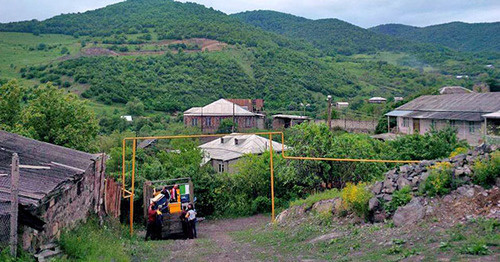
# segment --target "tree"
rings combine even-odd
[[[133,100],[128,102],[127,102],[126,106],[127,112],[131,115],[140,116],[144,114],[144,105],[138,98],[133,98]]]
[[[17,80],[12,80],[7,83],[1,86],[0,87],[0,126],[3,126],[5,128],[12,127],[18,122],[21,111],[22,90],[18,84]]]
[[[237,128],[237,123],[233,122],[232,119],[222,119],[218,128],[217,133],[222,134],[228,134],[233,132],[237,132],[238,126]],[[233,129],[234,126],[234,131]]]
[[[35,90],[35,99],[29,102],[28,106],[23,110],[22,117],[22,127],[29,133],[32,138],[43,141],[63,146],[85,151],[93,151],[93,144],[98,132],[98,125],[93,112],[86,107],[84,102],[79,100],[74,94],[67,95],[62,91],[53,86],[50,83]]]

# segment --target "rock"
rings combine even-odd
[[[409,170],[409,166],[407,165],[402,165],[404,166],[400,166],[399,171],[400,169],[400,173],[407,173]]]
[[[428,178],[429,174],[428,172],[424,172],[420,177],[420,181],[422,182],[426,180]]]
[[[335,199],[322,200],[317,202],[312,206],[312,210],[317,211],[315,212],[322,213],[329,212],[334,213],[335,209],[336,203],[341,198],[333,198]]]
[[[390,202],[392,199],[392,195],[387,194],[386,193],[383,197],[384,200],[388,202]]]
[[[276,222],[279,224],[283,224],[288,222],[296,219],[293,219],[304,215],[305,212],[304,205],[300,205],[302,206],[294,206],[290,208],[285,210],[279,214],[276,218]]]
[[[465,172],[464,173],[464,168],[462,167],[457,167],[454,172],[455,172],[455,176],[462,176]]]
[[[456,189],[457,193],[468,198],[472,198],[474,195],[474,188],[467,186],[462,186]]]
[[[383,182],[381,181],[379,181],[375,183],[372,189],[372,192],[376,195],[380,193],[381,193],[383,186]]]
[[[384,182],[384,188],[382,192],[388,193],[390,194],[394,192],[395,190],[394,185],[393,187],[393,183],[391,179],[386,179]]]
[[[380,201],[375,197],[374,197],[369,200],[369,210],[372,211],[376,209],[380,204]]]
[[[380,222],[384,222],[387,217],[387,215],[384,210],[383,210],[379,212],[375,212],[373,216],[373,222],[379,223]]]
[[[319,242],[330,240],[332,240],[332,239],[341,237],[345,234],[338,232],[334,232],[332,233],[331,233],[317,237],[308,241],[308,243],[313,244]]]
[[[414,224],[423,219],[425,215],[426,209],[421,203],[421,198],[418,197],[414,198],[406,205],[397,209],[393,217],[393,221],[395,226],[400,227],[405,225]]]
[[[425,215],[429,216],[434,214],[434,208],[431,206],[427,206],[426,209]]]
[[[417,176],[416,176],[412,178],[411,183],[412,187],[414,187],[418,186],[420,178]]]
[[[397,181],[397,186],[398,190],[400,190],[404,187],[411,184],[411,182],[407,179],[403,177],[400,177]]]
[[[451,195],[446,195],[443,199],[443,201],[448,203],[453,201],[454,197]]]

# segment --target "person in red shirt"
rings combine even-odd
[[[171,188],[170,198],[171,196],[170,202],[178,202],[179,188],[179,187],[176,183],[172,189]]]
[[[156,225],[156,203],[153,201],[150,205],[148,209],[148,214],[147,229],[145,239],[146,242],[150,236],[151,240],[155,240],[156,238],[156,231],[155,233]]]

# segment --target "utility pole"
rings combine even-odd
[[[328,128],[331,129],[331,113],[332,107],[331,109],[332,103],[332,97],[333,96],[329,95],[327,97],[328,104],[327,121]]]
[[[18,197],[19,175],[19,158],[17,153],[14,153],[12,157],[11,174],[11,201],[10,224],[10,252],[12,257],[17,258],[17,242],[18,238],[17,234],[18,220]]]
[[[232,121],[233,122],[231,130],[233,134],[235,131],[235,103],[234,102],[232,103],[233,107],[232,114],[233,112],[232,117],[233,118]]]
[[[201,123],[201,133],[203,133],[203,119],[204,121],[203,114],[203,107],[201,107],[201,119],[200,117]]]

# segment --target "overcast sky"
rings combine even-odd
[[[243,11],[264,9],[289,13],[313,19],[324,18],[337,18],[365,28],[386,23],[399,23],[418,26],[423,26],[454,21],[475,22],[495,22],[500,20],[500,0],[495,0],[192,0],[188,2],[196,2],[229,14]],[[5,22],[35,19],[42,20],[62,13],[81,12],[94,9],[118,2],[121,0],[0,0],[0,22]]]

